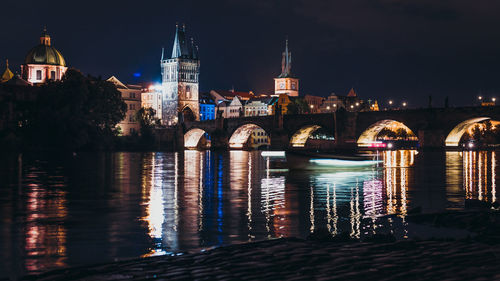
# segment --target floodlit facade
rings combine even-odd
[[[185,120],[190,121],[199,120],[199,85],[200,63],[198,56],[198,49],[194,44],[193,40],[188,44],[185,32],[185,26],[180,27],[176,25],[176,31],[171,58],[165,60],[162,52],[161,65],[162,85],[163,89],[162,110],[162,124],[169,126],[177,124],[179,116]]]
[[[251,100],[247,101],[244,107],[244,115],[245,117],[250,116],[265,116],[270,115],[268,108],[268,104],[266,103],[266,99],[257,99],[255,100]]]
[[[44,30],[40,38],[40,44],[31,49],[25,57],[24,63],[21,67],[22,78],[32,84],[41,84],[51,80],[53,81],[57,80],[61,80],[67,70],[66,61],[59,51],[51,45],[51,38],[44,28]]]
[[[150,86],[141,93],[141,107],[146,108],[151,108],[155,110],[155,117],[161,120],[162,118],[162,89],[160,85],[154,85]]]
[[[200,117],[200,121],[213,120],[217,117],[216,116],[215,104],[211,97],[209,93],[202,93],[201,95],[200,93],[199,107]]]
[[[137,117],[137,113],[141,107],[141,103],[142,87],[137,85],[126,85],[120,81],[114,76],[113,76],[106,80],[116,85],[117,88],[120,92],[123,100],[127,105],[127,109],[125,118],[116,126],[120,128],[121,135],[126,136],[130,135],[139,134],[140,129],[140,125],[139,121]]]
[[[260,128],[255,128],[252,132],[249,139],[249,147],[252,148],[257,148],[261,146],[266,146],[270,145],[270,139],[269,137],[264,130]]]
[[[321,111],[320,106],[321,108],[321,106],[325,100],[325,98],[323,97],[316,96],[310,95],[306,95],[304,98],[309,107],[309,112],[312,113],[320,113]]]

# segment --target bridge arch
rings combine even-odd
[[[377,122],[371,125],[366,129],[362,132],[357,141],[358,146],[368,146],[374,142],[377,141],[377,137],[383,129],[392,128],[403,128],[411,133],[411,134],[415,135],[413,131],[406,125],[402,122],[390,119],[385,119]]]
[[[266,130],[261,127],[261,126],[251,123],[247,123],[240,126],[232,133],[230,138],[229,141],[229,148],[240,149],[244,147],[252,133],[255,129],[261,129],[265,131],[267,136],[269,136],[269,135]]]
[[[492,119],[489,117],[478,117],[476,118],[472,118],[462,122],[455,126],[450,132],[447,136],[445,140],[445,145],[446,147],[450,147],[459,146],[460,141],[463,135],[469,128],[478,123],[483,121],[490,120]]]
[[[290,145],[293,147],[304,147],[308,139],[311,135],[312,133],[321,128],[321,126],[317,125],[308,125],[301,127],[299,130],[294,133],[290,139]]]
[[[203,136],[208,133],[205,130],[197,128],[193,128],[184,134],[184,148],[191,149],[196,149],[198,146]]]

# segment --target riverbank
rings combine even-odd
[[[190,253],[173,256],[163,256],[131,260],[98,265],[57,270],[34,276],[27,276],[23,280],[208,280],[338,280],[359,280],[363,279],[382,280],[395,280],[403,278],[409,280],[500,280],[500,215],[498,211],[480,211],[454,212],[429,215],[415,215],[407,217],[410,222],[438,227],[464,229],[471,232],[470,236],[458,240],[445,238],[435,239],[431,238],[396,241],[392,236],[374,236],[361,241],[351,240],[348,236],[332,237],[319,233],[313,235],[306,240],[293,238],[286,238],[222,247],[196,253]]]

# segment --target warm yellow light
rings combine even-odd
[[[407,103],[405,102],[404,101],[402,105],[405,107],[407,106]]]
[[[359,106],[359,103],[357,101],[356,106]]]
[[[330,106],[327,106],[327,110],[330,110]]]
[[[393,101],[391,100],[389,100],[389,104],[392,105]]]

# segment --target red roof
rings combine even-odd
[[[235,96],[239,96],[241,98],[246,100],[247,99],[253,98],[255,97],[253,93],[251,92],[246,92],[232,91],[220,90],[216,90],[215,92],[227,99],[231,99],[235,97]]]
[[[356,97],[357,95],[353,88],[352,87],[347,96],[350,97]]]

